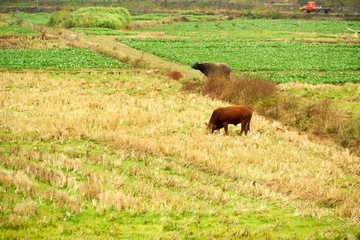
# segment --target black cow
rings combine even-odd
[[[230,79],[230,76],[231,68],[228,64],[224,63],[196,63],[192,66],[191,66],[193,69],[200,70],[203,74],[209,78],[210,77],[225,77],[226,79]]]

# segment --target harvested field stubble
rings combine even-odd
[[[2,145],[10,145],[0,152],[2,156],[0,177],[4,183],[1,187],[10,190],[10,186],[17,184],[16,175],[29,177],[20,184],[19,191],[34,197],[32,189],[49,183],[48,187],[55,191],[39,191],[39,195],[48,200],[62,202],[59,206],[75,214],[86,209],[95,209],[100,214],[106,214],[113,209],[134,215],[140,213],[184,214],[189,212],[209,218],[221,216],[227,221],[234,220],[234,216],[252,214],[259,215],[284,211],[292,225],[298,216],[317,217],[322,221],[341,217],[345,223],[359,224],[358,199],[360,181],[359,174],[353,171],[360,168],[360,159],[341,148],[320,144],[275,122],[271,122],[254,113],[251,130],[247,137],[239,137],[234,127],[230,127],[228,137],[222,134],[206,134],[203,122],[209,120],[212,110],[226,104],[197,94],[180,92],[180,83],[159,75],[128,74],[125,70],[121,75],[111,75],[80,73],[0,73],[0,78],[6,80],[0,82],[0,120]],[[253,231],[258,230],[262,234],[261,223],[248,226]],[[173,229],[173,219],[163,223],[163,227]],[[332,220],[331,229],[338,229],[340,220]],[[289,237],[297,227],[290,226]],[[59,143],[57,149],[51,146],[51,142]],[[34,206],[30,201],[16,207],[28,205]],[[34,141],[39,145],[36,149],[31,146]],[[239,230],[230,228],[229,233],[235,233]],[[299,238],[307,236],[307,232],[300,234]],[[61,192],[57,187],[63,187],[65,192]],[[21,144],[24,148],[18,148],[15,144]],[[206,223],[199,220],[201,226]],[[308,221],[315,221],[313,217]]]
[[[68,47],[72,47],[74,46],[71,42],[63,41],[59,39],[53,39],[41,40],[40,37],[36,38],[26,37],[11,36],[7,37],[0,37],[0,49],[48,49],[55,48]]]

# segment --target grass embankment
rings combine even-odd
[[[72,12],[66,11],[61,11],[53,12],[50,17],[48,25],[53,26],[59,26],[65,28],[77,27],[92,28],[96,28],[123,29],[129,26],[131,20],[130,18],[130,14],[127,9],[118,7],[113,8],[99,7],[86,7],[84,8],[80,8]]]
[[[241,236],[251,238],[339,238],[359,236],[359,175],[360,159],[335,146],[326,146],[309,140],[306,135],[300,135],[276,122],[270,122],[255,113],[252,121],[250,134],[246,137],[240,137],[232,126],[229,136],[205,133],[204,121],[208,120],[213,109],[226,103],[209,99],[198,94],[183,92],[180,83],[159,75],[146,75],[127,70],[120,72],[99,73],[90,71],[73,73],[1,73],[0,118],[1,163],[0,168],[1,186],[1,231],[3,237],[58,237],[145,238],[152,237],[181,238],[235,238]]]

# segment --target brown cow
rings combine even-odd
[[[226,134],[228,134],[228,124],[234,124],[235,126],[240,123],[241,123],[241,129],[240,136],[245,130],[245,135],[247,135],[247,132],[250,131],[250,121],[252,117],[252,110],[250,107],[246,106],[231,106],[227,107],[221,107],[214,110],[211,117],[209,122],[205,124],[207,125],[207,127],[212,134],[215,130],[221,130],[219,129],[224,128]]]
[[[200,70],[205,76],[210,77],[217,77],[222,76],[226,78],[226,79],[230,79],[230,76],[231,68],[228,64],[224,63],[196,63],[192,66],[191,66],[193,69]]]

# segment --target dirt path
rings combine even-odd
[[[104,36],[88,35],[81,33],[75,33],[71,30],[61,29],[62,32],[61,37],[63,41],[68,41],[79,47],[85,47],[90,49],[100,54],[105,55],[114,59],[119,60],[125,63],[130,63],[130,65],[136,65],[139,69],[152,70],[157,69],[160,71],[168,72],[169,71],[179,71],[186,77],[204,77],[199,71],[194,70],[189,66],[185,65],[169,60],[141,51],[132,48],[120,43],[115,41],[118,36]],[[53,29],[50,32],[50,36],[58,34],[59,30]]]

